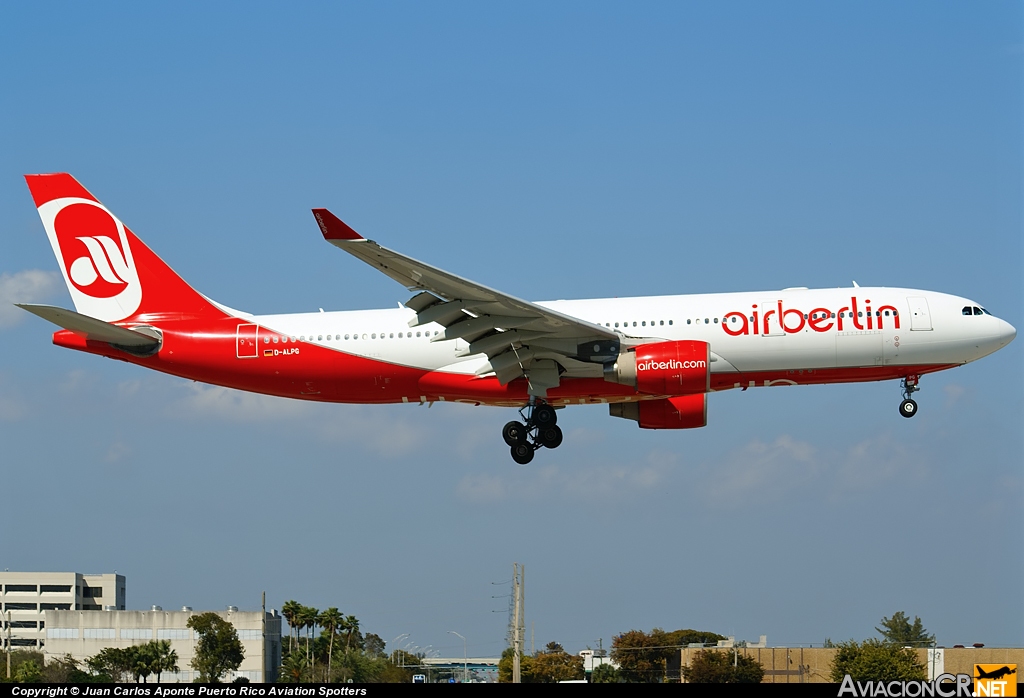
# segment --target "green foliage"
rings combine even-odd
[[[520,660],[520,677],[522,683],[554,683],[564,680],[576,680],[585,678],[582,656],[568,654],[558,642],[549,642],[545,649],[532,656],[524,654]],[[504,683],[511,683],[513,674],[514,650],[510,647],[503,651],[498,667],[498,681]]]
[[[209,612],[190,617],[186,625],[200,635],[192,662],[192,667],[200,673],[199,682],[218,683],[226,673],[237,669],[244,658],[244,650],[233,625],[215,613]]]
[[[585,678],[582,656],[568,654],[559,643],[549,642],[544,651],[536,654],[532,659],[530,683],[555,683],[565,680],[577,680]]]
[[[678,676],[680,649],[691,643],[713,643],[727,638],[715,633],[687,629],[668,632],[655,627],[649,634],[638,630],[632,630],[617,636],[613,639],[611,657],[619,666],[618,675],[622,681],[633,683],[658,683]]]
[[[616,683],[620,682],[618,671],[610,664],[601,664],[593,669],[590,679],[591,683]]]
[[[36,683],[42,681],[42,669],[40,664],[37,664],[35,660],[30,659],[21,663],[18,668],[14,670],[13,677],[14,681],[18,683]]]
[[[107,647],[86,661],[87,666],[95,673],[107,675],[115,682],[125,682],[128,677],[135,677],[135,647],[121,648]]]
[[[682,667],[682,675],[688,683],[761,683],[764,675],[764,667],[755,659],[735,651],[704,650],[694,653],[689,667]]]
[[[890,618],[883,617],[881,621],[882,628],[874,628],[886,641],[905,646],[920,647],[932,646],[935,641],[935,635],[927,633],[920,618],[916,616],[912,624],[903,611],[899,611]]]
[[[925,666],[918,658],[915,650],[893,643],[869,638],[861,644],[853,640],[836,644],[837,651],[832,663],[831,680],[839,684],[847,673],[856,681],[881,681],[924,680],[926,676]]]

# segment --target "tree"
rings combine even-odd
[[[871,638],[860,644],[853,640],[835,645],[837,651],[832,663],[831,678],[833,682],[840,683],[848,673],[854,681],[883,681],[924,680],[926,676],[925,665],[918,659],[917,654],[913,649],[894,643]]]
[[[532,657],[530,683],[554,683],[565,680],[576,680],[585,678],[582,656],[576,655],[571,655],[566,652],[561,645],[555,642],[549,642],[544,651],[538,653]]]
[[[306,630],[306,653],[307,661],[314,663],[310,653],[310,641],[312,633],[316,626],[319,613],[318,609],[312,607],[302,606],[297,615],[297,620],[299,627]]]
[[[667,632],[659,628],[654,628],[649,634],[635,629],[613,637],[611,656],[614,662],[619,665],[618,673],[619,679],[626,682],[649,683],[658,683],[670,678],[678,677],[681,648],[691,643],[709,644],[726,638],[716,633],[686,629]]]
[[[293,649],[297,635],[297,622],[298,615],[302,608],[301,604],[293,600],[289,600],[282,605],[282,613],[289,625],[289,650]]]
[[[153,646],[152,655],[152,662],[150,667],[151,671],[157,675],[157,683],[160,683],[162,672],[175,672],[179,671],[178,658],[176,651],[172,649],[170,641],[166,640],[159,640],[149,643]]]
[[[93,672],[107,675],[115,682],[124,682],[128,676],[136,677],[135,647],[120,648],[106,647],[85,662]]]
[[[513,678],[514,654],[514,648],[508,646],[502,653],[498,666],[498,680],[502,683],[511,683]],[[533,668],[534,658],[529,655],[523,654],[520,659],[520,679],[522,683],[533,683]]]
[[[610,664],[600,664],[592,670],[590,679],[591,683],[617,683],[620,681],[618,671]]]
[[[282,661],[281,672],[279,676],[279,682],[296,683],[301,683],[306,677],[308,667],[308,663],[303,655],[295,652],[289,652]]]
[[[199,633],[199,640],[196,646],[195,655],[191,663],[193,668],[200,673],[199,682],[218,683],[226,673],[237,669],[244,658],[244,650],[233,625],[212,611],[189,617],[187,626]]]
[[[385,648],[386,644],[381,637],[373,633],[367,633],[364,640],[364,651],[368,656],[376,658],[381,658],[385,657]]]
[[[764,675],[764,667],[752,657],[741,654],[736,651],[701,650],[693,655],[690,666],[682,668],[682,675],[688,683],[760,683]]]
[[[345,621],[344,617],[336,607],[332,607],[319,614],[318,621],[324,632],[329,634],[328,664],[327,675],[330,681],[333,650],[333,642],[336,635],[337,631]]]
[[[920,647],[933,645],[935,641],[935,635],[927,633],[920,618],[916,616],[912,624],[903,611],[899,611],[890,618],[883,617],[881,621],[882,628],[874,628],[886,641],[905,646]]]

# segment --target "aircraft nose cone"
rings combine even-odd
[[[998,337],[1003,347],[1008,344],[1016,337],[1016,329],[1006,321],[1000,320],[1000,324],[998,333]]]

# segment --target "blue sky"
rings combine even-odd
[[[539,646],[556,639],[573,652],[631,629],[692,627],[780,644],[869,637],[880,618],[901,610],[920,616],[942,644],[1024,644],[1021,341],[982,361],[924,379],[916,419],[900,419],[896,383],[729,392],[710,397],[709,427],[693,432],[645,432],[595,406],[565,411],[566,444],[524,468],[512,465],[498,432],[511,413],[491,408],[310,405],[210,388],[54,347],[47,324],[9,306],[16,300],[70,304],[22,174],[69,170],[200,291],[230,306],[259,313],[389,307],[409,296],[399,285],[323,243],[308,209],[327,205],[360,232],[386,245],[521,297],[546,299],[861,285],[906,286],[966,295],[1021,328],[1022,12],[1019,3],[817,3],[485,4],[274,4],[9,4],[0,9],[0,240],[0,496],[5,511],[0,566],[14,570],[112,571],[127,575],[129,606],[257,607],[262,589],[274,608],[290,598],[351,613],[386,640],[409,632],[412,645],[458,656],[463,633],[471,654],[496,655],[503,645],[511,562],[526,563],[527,619]]]

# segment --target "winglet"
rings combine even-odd
[[[324,208],[311,209],[325,239],[329,241],[338,240],[360,240],[365,239],[328,210]]]

